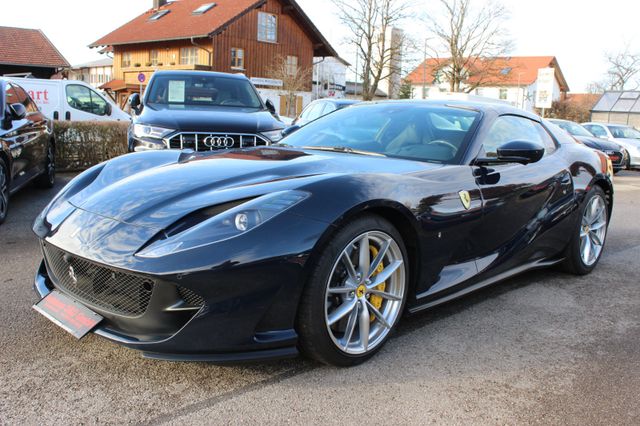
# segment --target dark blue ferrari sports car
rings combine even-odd
[[[507,106],[477,103],[420,101],[359,104],[316,120],[272,146],[202,152],[170,150],[129,154],[93,167],[72,180],[37,218],[33,228],[41,242],[43,258],[34,285],[42,300],[34,308],[79,338],[92,332],[157,359],[226,362],[295,356],[299,351],[321,362],[344,366],[364,362],[383,346],[403,316],[426,309],[529,270],[557,265],[580,276],[593,271],[602,255],[614,198],[611,163],[607,156],[578,144],[570,136],[536,116]]]

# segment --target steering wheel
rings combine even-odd
[[[244,106],[244,104],[240,101],[232,99],[226,99],[219,104],[222,106]]]
[[[453,150],[454,154],[457,153],[458,149],[458,148],[449,142],[444,140],[435,140],[428,143],[426,144],[429,145],[440,145],[445,146]]]

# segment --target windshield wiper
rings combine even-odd
[[[375,156],[386,157],[386,155],[374,152],[352,149],[354,148],[343,146],[302,146],[301,149],[315,150],[348,153],[352,154],[365,155]]]

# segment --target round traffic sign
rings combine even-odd
[[[144,83],[146,79],[146,75],[143,73],[139,73],[138,76],[138,80],[140,83]]]

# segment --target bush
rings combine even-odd
[[[56,143],[56,168],[60,171],[78,171],[83,170],[105,161],[127,153],[128,149],[128,139],[127,135],[129,123],[125,122],[89,122],[57,121],[53,124]]]

